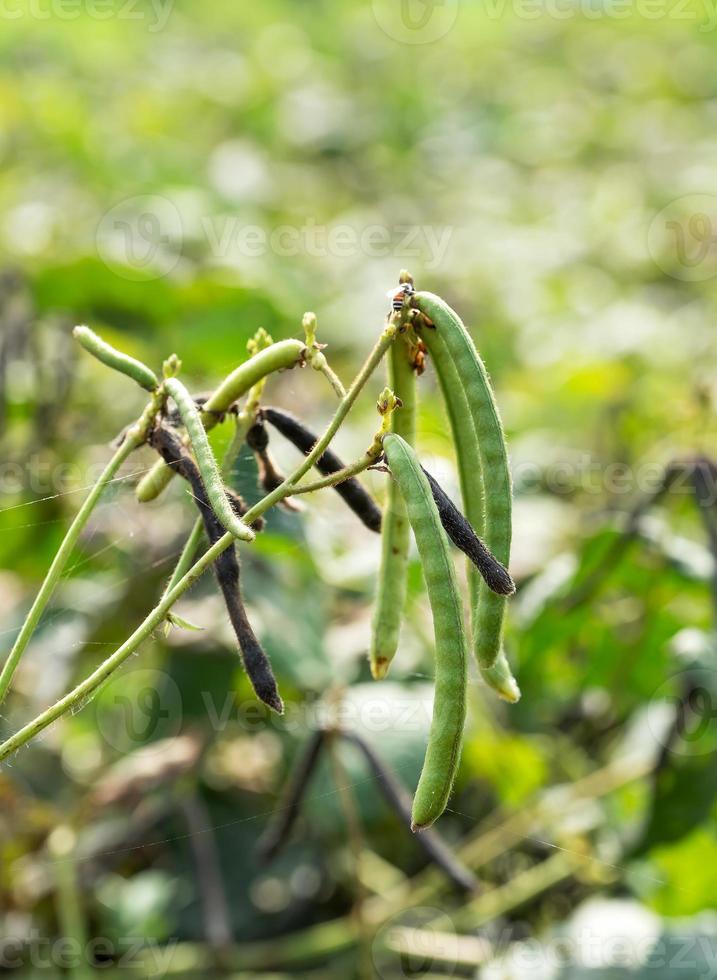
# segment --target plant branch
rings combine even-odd
[[[382,452],[375,453],[369,450],[356,461],[321,479],[298,486],[291,491],[292,496],[314,492],[322,489],[334,487],[364,471],[377,462]]]
[[[132,452],[146,441],[147,434],[161,403],[162,396],[159,392],[153,398],[138,421],[127,431],[123,440],[84,502],[68,530],[55,556],[39,592],[30,609],[0,674],[0,704],[4,701],[20,660],[40,621],[42,615],[58,584],[69,558],[105,488],[111,482],[122,465]]]
[[[11,755],[68,711],[73,711],[94,694],[110,675],[124,663],[164,620],[172,607],[235,540],[232,534],[227,532],[201,556],[199,560],[162,597],[157,605],[124,643],[91,674],[72,690],[0,745],[0,761]],[[332,420],[312,451],[289,477],[275,490],[254,505],[244,516],[245,523],[249,525],[271,507],[292,493],[297,481],[307,473],[328,446],[368,380],[395,338],[397,331],[397,318],[392,316],[374,348],[345,396],[341,401]],[[126,434],[126,441],[141,444],[146,435],[141,421]],[[142,420],[153,409],[146,421],[147,430],[156,412],[155,403],[162,395],[158,393],[144,414]]]

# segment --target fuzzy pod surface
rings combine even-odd
[[[372,624],[369,660],[372,675],[376,680],[385,677],[398,648],[400,629],[407,598],[410,526],[405,502],[396,481],[390,479],[382,525],[382,550]],[[402,406],[391,414],[391,430],[412,446],[415,441],[416,419],[416,376],[406,345],[399,336],[390,349],[388,356],[388,385],[402,402]]]
[[[278,432],[307,457],[318,440],[317,435],[295,416],[287,411],[273,407],[262,407],[260,416],[271,424]],[[357,479],[353,477],[337,485],[333,488],[366,527],[377,533],[381,531],[382,519],[381,510],[371,496]],[[323,475],[328,476],[343,469],[345,465],[340,458],[330,450],[326,450],[316,462],[316,469]]]
[[[222,383],[205,404],[204,409],[205,413],[224,414],[234,402],[248,392],[253,386],[272,373],[291,368],[303,361],[306,350],[306,344],[293,338],[277,342],[255,354],[235,369]]]
[[[428,481],[445,531],[454,545],[468,557],[492,592],[506,597],[515,593],[515,585],[508,571],[485,546],[470,523],[432,475],[424,467],[423,471]]]
[[[87,326],[79,325],[74,328],[73,335],[83,348],[107,366],[129,377],[146,390],[152,392],[156,390],[159,384],[158,378],[150,368],[138,360],[117,350],[103,340]]]
[[[458,453],[462,484],[469,483],[469,487],[463,487],[466,508],[478,485],[478,473],[471,477],[470,469],[479,470],[483,502],[483,519],[478,526],[469,514],[470,523],[478,530],[482,527],[486,546],[505,568],[509,566],[512,531],[512,489],[504,433],[491,385],[484,365],[460,317],[437,295],[419,291],[413,298],[414,305],[432,322],[433,328],[421,329],[421,335],[434,361],[448,409]],[[493,667],[501,652],[506,597],[492,592],[484,582],[472,574],[471,599],[473,622],[473,643],[479,665],[483,669]],[[474,449],[473,455],[465,459],[465,453],[471,450],[471,444]]]
[[[165,382],[167,390],[177,406],[188,434],[207,495],[216,516],[226,531],[239,540],[250,541],[254,539],[254,532],[237,517],[226,493],[221,475],[213,453],[197,406],[184,385],[177,378],[170,378]]]
[[[425,759],[414,799],[412,813],[412,829],[419,830],[430,825],[443,813],[448,801],[459,763],[466,709],[467,665],[467,646],[462,613],[462,606],[449,546],[428,482],[412,449],[400,436],[390,433],[384,438],[385,455],[405,502],[421,560],[433,616],[435,640],[435,687],[433,713]]]

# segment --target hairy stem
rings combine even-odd
[[[245,440],[247,431],[253,422],[256,408],[251,393],[246,407],[237,418],[235,432],[230,445],[224,456],[221,466],[221,474],[223,479],[227,480],[237,457]],[[167,585],[164,594],[170,591],[181,579],[191,567],[193,561],[202,539],[204,531],[204,526],[202,518],[198,517],[195,522]],[[250,411],[249,402],[253,403]],[[263,386],[263,382],[259,382],[259,386]]]
[[[380,449],[378,453],[369,450],[354,462],[345,466],[341,469],[321,479],[295,487],[292,491],[292,495],[311,493],[322,489],[334,487],[375,465],[381,454]]]

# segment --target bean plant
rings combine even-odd
[[[283,713],[283,704],[269,659],[253,630],[243,603],[240,585],[240,548],[249,547],[264,525],[263,515],[276,504],[291,506],[294,496],[334,489],[370,531],[382,534],[382,553],[369,646],[370,671],[377,682],[386,676],[399,645],[399,631],[405,613],[410,538],[413,531],[433,617],[435,640],[435,696],[428,744],[410,818],[414,831],[429,827],[445,810],[458,766],[465,720],[468,652],[472,645],[484,684],[511,703],[521,696],[501,643],[506,600],[515,590],[508,570],[511,538],[511,485],[502,424],[486,369],[460,317],[437,295],[416,291],[410,274],[402,272],[383,328],[369,356],[347,390],[338,379],[316,337],[316,317],[308,312],[303,319],[305,339],[276,342],[261,329],[248,345],[249,356],[207,397],[193,397],[180,379],[181,362],[175,354],[166,359],[160,378],[147,366],[110,346],[86,326],[75,327],[74,336],[84,350],[150,393],[146,407],[115,444],[115,452],[71,524],[0,672],[0,705],[9,692],[13,677],[78,539],[102,493],[132,452],[146,445],[159,457],[135,490],[140,503],[156,499],[176,476],[187,482],[198,516],[175,568],[156,605],[126,641],[84,680],[0,745],[0,760],[7,758],[62,716],[81,707],[161,624],[193,628],[173,612],[174,605],[208,569],[212,567],[237,641],[238,652],[257,697],[273,711]],[[416,406],[427,361],[432,360],[445,403],[457,455],[463,511],[456,505],[422,465],[415,446]],[[325,431],[319,436],[289,412],[264,404],[264,386],[269,377],[307,365],[325,377],[339,400]],[[384,357],[388,363],[388,383],[377,400],[380,423],[364,454],[345,465],[329,446]],[[250,507],[227,484],[228,475],[244,443],[255,453],[263,497]],[[295,445],[305,457],[287,477],[282,476],[269,451],[271,429]],[[467,555],[472,640],[469,644],[451,544]],[[206,432],[228,418],[234,426],[234,437],[221,465],[216,459]],[[358,479],[369,468],[386,474],[387,492],[384,512]],[[197,559],[203,536],[208,546]],[[321,478],[306,479],[313,468]]]

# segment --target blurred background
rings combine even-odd
[[[469,716],[459,781],[437,832],[478,882],[468,895],[428,858],[381,792],[380,781],[355,743],[333,740],[307,783],[302,811],[278,857],[262,864],[256,845],[305,746],[333,708],[408,791],[416,787],[430,715],[433,633],[418,562],[411,564],[410,610],[389,680],[371,682],[366,655],[380,543],[329,492],[309,498],[301,515],[277,511],[244,561],[243,585],[252,622],[271,656],[287,706],[285,718],[270,717],[253,701],[214,583],[208,575],[177,607],[204,631],[158,632],[92,701],[0,767],[0,970],[22,975],[136,976],[481,977],[489,980],[710,977],[717,975],[715,616],[717,612],[717,481],[696,501],[690,461],[714,446],[717,175],[717,15],[709,4],[660,2],[336,0],[332,3],[191,4],[183,0],[5,0],[0,9],[0,660],[4,658],[69,522],[110,453],[109,443],[144,406],[141,391],[74,348],[70,328],[81,321],[156,368],[174,351],[194,392],[209,391],[246,356],[246,341],[262,326],[276,339],[301,335],[301,314],[314,309],[332,366],[349,383],[380,331],[400,268],[462,312],[492,374],[508,435],[515,483],[514,578],[507,647],[524,694],[517,707],[499,704],[471,674]],[[96,510],[26,656],[0,718],[4,738],[100,664],[153,607],[193,520],[191,502],[178,484],[149,506],[137,504],[132,489],[153,458],[136,453]],[[454,496],[458,485],[446,421],[430,363],[420,383],[421,455]],[[318,374],[297,370],[271,380],[265,400],[300,413],[315,429],[329,421],[335,398]],[[374,432],[378,373],[335,444],[351,460]],[[639,508],[674,459],[682,475],[655,506]],[[236,483],[250,500],[258,497],[254,459],[243,453]],[[297,456],[277,439],[271,448],[284,468]],[[212,434],[218,452],[231,434],[224,425]],[[381,473],[365,481],[381,496]]]

